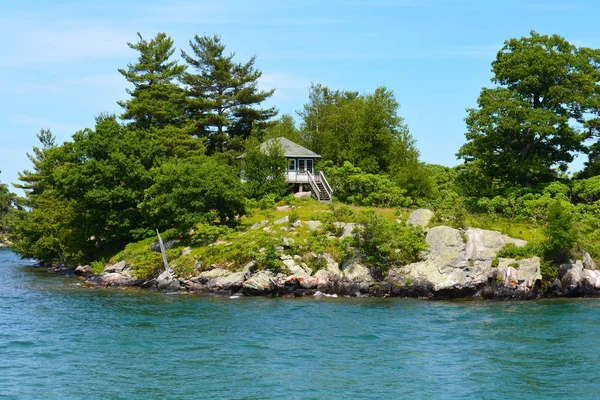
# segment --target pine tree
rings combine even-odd
[[[252,57],[245,64],[234,62],[234,53],[224,55],[225,47],[218,36],[196,36],[189,42],[193,54],[188,54],[182,50],[182,57],[197,73],[184,73],[181,78],[188,91],[188,116],[196,121],[196,135],[209,138],[209,150],[224,152],[228,138],[237,136],[245,138],[250,135],[254,123],[263,124],[277,113],[276,108],[259,109],[255,107],[273,94],[275,90],[265,91],[259,91],[257,82],[262,74],[254,65],[256,57]]]
[[[158,33],[154,39],[147,41],[138,33],[139,41],[135,43],[128,43],[129,47],[140,52],[137,63],[128,65],[127,69],[119,69],[119,71],[128,81],[134,85],[134,90],[126,90],[133,98],[118,103],[125,110],[121,117],[126,120],[132,120],[135,126],[141,128],[162,128],[168,125],[181,126],[184,122],[184,113],[185,93],[183,89],[176,84],[177,80],[186,69],[184,65],[178,65],[176,61],[169,61],[175,50],[172,39],[164,33]]]

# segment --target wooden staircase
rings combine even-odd
[[[331,197],[327,191],[323,183],[318,181],[316,181],[316,185],[318,190],[315,194],[317,197],[319,201],[331,201]]]
[[[322,171],[318,171],[318,173],[314,175],[310,172],[307,172],[311,189],[314,194],[319,201],[327,202],[331,202],[333,197],[333,192]]]

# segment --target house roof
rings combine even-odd
[[[321,156],[314,152],[286,138],[281,137],[270,139],[262,143],[260,147],[262,151],[266,151],[269,145],[273,143],[274,141],[279,140],[282,146],[286,157],[297,157],[316,158],[320,158]]]

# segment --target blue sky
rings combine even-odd
[[[79,129],[93,126],[94,117],[103,112],[120,112],[116,101],[126,98],[124,78],[116,71],[136,59],[136,54],[125,43],[136,40],[138,31],[148,38],[162,31],[172,36],[178,49],[188,50],[188,40],[195,34],[219,34],[229,50],[236,53],[239,61],[246,61],[252,54],[257,56],[256,66],[263,72],[261,87],[277,89],[270,103],[284,113],[295,114],[307,100],[307,87],[313,82],[340,89],[370,92],[380,85],[393,89],[401,106],[400,112],[416,140],[423,161],[456,166],[455,153],[464,141],[466,108],[474,107],[481,87],[490,86],[490,64],[506,38],[526,36],[532,30],[545,34],[557,33],[578,46],[600,47],[600,32],[597,28],[600,3],[591,1],[384,0],[322,0],[204,1],[200,0],[144,1],[106,0],[94,2],[80,1],[0,0],[0,132],[0,181],[7,183],[17,181],[17,172],[31,167],[26,155],[37,142],[36,135],[41,128],[50,128],[61,143]]]

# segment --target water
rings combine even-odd
[[[9,250],[0,250],[0,399],[399,399],[600,399],[600,300],[584,299],[525,302],[439,302],[399,299],[347,299],[323,298],[277,299],[243,298],[235,299],[79,288],[73,280],[28,267]]]

